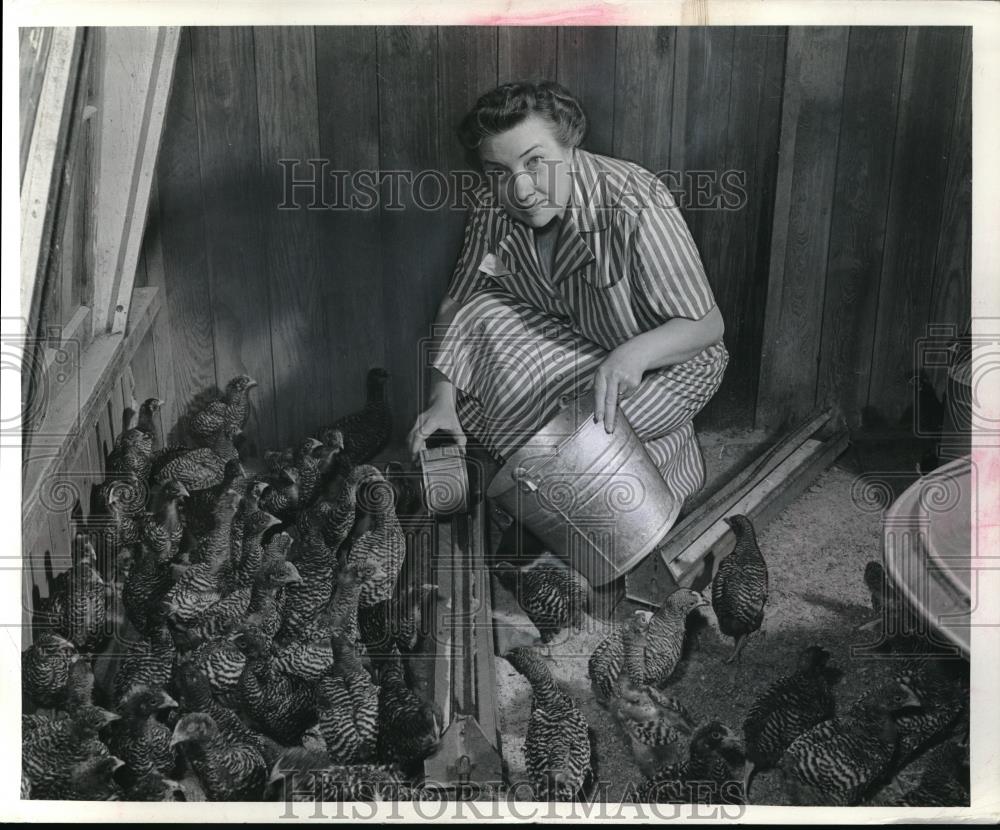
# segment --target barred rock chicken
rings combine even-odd
[[[375,660],[390,654],[394,646],[403,655],[416,650],[422,636],[427,633],[424,615],[428,600],[439,588],[434,584],[423,584],[415,586],[411,585],[401,592],[399,584],[392,598],[358,610],[358,621],[361,639],[371,658]]]
[[[169,547],[159,553],[143,545],[137,557],[131,566],[125,580],[122,590],[121,599],[127,618],[140,634],[145,637],[150,637],[159,629],[163,622],[160,607],[162,600],[170,588],[174,578],[174,572]]]
[[[112,723],[108,730],[107,743],[109,750],[123,761],[136,778],[151,772],[167,775],[175,768],[175,759],[170,746],[171,730],[157,719],[157,713],[166,708],[177,707],[178,703],[161,689],[153,689],[139,686],[133,689],[122,703],[119,712],[121,719]]]
[[[207,796],[210,801],[259,801],[267,776],[265,760],[256,748],[247,744],[231,743],[224,738],[213,718],[205,713],[196,712],[184,715],[176,724],[170,743],[171,747],[183,745],[187,757]]]
[[[391,657],[381,664],[379,672],[379,698],[377,756],[381,762],[398,764],[405,773],[413,772],[414,766],[437,751],[441,734],[441,724],[439,715],[435,709],[407,686],[402,661],[398,653],[394,653]]]
[[[688,588],[678,588],[648,620],[644,626],[629,626],[623,632],[623,667],[634,682],[643,685],[662,686],[674,672],[682,654],[687,616],[693,611],[709,604],[700,594]]]
[[[724,519],[736,535],[736,544],[734,550],[722,560],[712,584],[712,603],[722,634],[735,638],[735,650],[728,662],[737,661],[748,636],[759,629],[763,620],[768,591],[768,573],[766,564],[758,545],[753,525],[747,516],[735,515]]]
[[[859,626],[860,630],[878,627],[886,638],[909,636],[920,629],[920,620],[918,614],[888,576],[882,564],[873,560],[867,563],[864,572],[864,581],[870,593],[871,605],[876,617],[864,625]]]
[[[520,568],[508,562],[500,562],[495,567],[495,572],[502,585],[514,594],[520,606],[538,630],[543,644],[549,644],[567,625],[579,629],[583,624],[584,613],[589,610],[592,594],[591,586],[586,578],[573,569],[549,565]]]
[[[830,654],[819,646],[810,646],[800,653],[796,671],[773,684],[752,704],[743,725],[747,762],[743,788],[748,796],[752,774],[757,770],[770,768],[776,765],[792,741],[816,725],[833,717],[835,712],[835,702],[831,691],[827,664]]]
[[[969,709],[968,662],[958,657],[922,657],[907,660],[894,678],[909,687],[921,702],[921,708],[898,713],[895,719],[898,735],[898,748],[895,763],[897,767],[907,763],[921,752],[955,731],[968,724]]]
[[[123,766],[123,761],[115,756],[93,755],[73,765],[69,772],[67,789],[59,798],[69,800],[94,801],[116,801],[121,799],[123,793],[115,778],[116,771]]]
[[[73,643],[53,633],[43,633],[38,635],[32,644],[22,655],[22,687],[24,693],[34,706],[49,708],[62,707],[67,701],[69,691],[70,669],[73,663],[81,659]]]
[[[161,558],[173,559],[178,555],[184,532],[184,523],[180,508],[181,501],[190,494],[184,484],[174,479],[167,479],[161,483],[159,490],[154,494],[152,512],[145,516],[142,523],[142,544]]]
[[[690,715],[677,699],[668,696],[651,686],[639,686],[632,683],[627,676],[623,676],[619,696],[613,699],[609,708],[622,731],[633,758],[643,774],[649,776],[668,764],[679,762],[682,748],[687,746],[694,729],[694,723]]]
[[[37,628],[53,630],[84,651],[92,652],[100,647],[109,636],[108,623],[108,589],[97,568],[97,555],[89,535],[77,533],[72,546],[72,566],[57,577],[52,583],[49,596],[39,604],[34,623]]]
[[[138,778],[126,791],[124,800],[134,802],[187,802],[183,787],[177,781],[166,778],[155,772],[151,772]]]
[[[121,705],[136,689],[145,688],[153,690],[164,689],[170,682],[176,657],[176,649],[167,624],[163,622],[149,637],[128,644],[115,676],[113,696],[116,705]]]
[[[929,752],[927,762],[918,784],[903,794],[899,800],[898,806],[921,807],[945,807],[966,806],[970,805],[970,788],[969,749],[968,745],[949,741],[938,746]]]
[[[317,721],[315,690],[313,685],[299,678],[287,675],[277,669],[264,641],[250,632],[243,632],[237,639],[246,658],[245,666],[239,681],[238,694],[241,709],[260,730],[264,734],[285,745],[295,745],[299,742],[304,731]]]
[[[338,419],[322,432],[337,430],[343,434],[344,451],[355,464],[367,463],[387,446],[391,436],[392,426],[392,415],[386,393],[386,383],[389,375],[383,368],[373,368],[368,373],[366,382],[367,398],[365,406],[361,410]],[[321,438],[326,444],[326,437],[321,433]]]
[[[187,419],[187,429],[193,439],[202,446],[212,446],[221,432],[234,436],[243,430],[250,412],[249,391],[259,384],[247,375],[238,375],[229,381],[221,398],[210,402],[201,409],[190,414]]]
[[[400,791],[401,778],[398,771],[390,766],[369,764],[337,765],[324,753],[300,747],[294,747],[285,751],[274,765],[269,778],[264,800],[275,801],[305,801],[321,803],[351,801],[400,800],[395,797]]]
[[[919,707],[920,701],[909,687],[903,684],[891,682],[862,696],[846,714],[821,722],[795,739],[787,749],[780,763],[786,792],[793,805],[851,806],[859,803],[873,783],[889,769],[897,747],[897,729],[893,714],[910,707]]]
[[[623,635],[626,628],[645,626],[652,617],[652,612],[639,610],[634,612],[633,616],[623,624],[614,626],[610,634],[598,644],[588,661],[588,673],[595,698],[600,705],[606,707],[613,698],[619,694],[619,680],[624,664],[624,648]]]
[[[734,732],[719,721],[713,721],[697,729],[691,741],[687,759],[679,764],[673,764],[662,768],[640,785],[637,791],[638,800],[642,803],[679,803],[742,804],[744,800],[737,768],[743,761],[742,747]]]
[[[364,477],[359,480],[356,492],[355,522],[345,543],[347,564],[356,566],[365,571],[358,606],[364,608],[391,598],[406,551],[406,539],[393,507],[394,495],[391,487],[374,467],[364,465],[356,468],[354,472]]]
[[[320,678],[317,689],[318,727],[331,760],[337,764],[353,764],[367,762],[375,756],[379,708],[379,688],[374,684],[358,658],[354,645],[335,634],[330,640],[335,659],[333,667]]]
[[[596,739],[579,709],[570,697],[560,690],[542,656],[529,648],[514,648],[504,658],[530,683],[532,692],[531,713],[525,743],[525,760],[536,798],[541,801],[573,801],[581,794],[587,795],[596,783]]]
[[[321,457],[317,455],[324,448],[324,444],[316,438],[308,437],[302,440],[296,448],[292,458],[292,467],[296,474],[299,504],[310,504],[317,490],[321,476]]]
[[[62,799],[76,790],[74,778],[80,766],[88,763],[91,759],[111,756],[108,750],[97,734],[112,721],[118,719],[117,715],[94,705],[83,705],[66,718],[55,720],[35,721],[31,729],[22,731],[22,773],[31,782],[31,794],[33,799]]]
[[[173,479],[183,484],[188,491],[192,493],[211,489],[220,485],[225,479],[227,462],[238,459],[238,455],[232,441],[232,436],[223,434],[213,447],[190,448],[184,447],[172,447],[164,450],[154,457],[151,472],[151,480],[158,484]]]
[[[210,715],[218,728],[222,740],[229,744],[247,744],[258,750],[266,760],[272,760],[271,743],[260,734],[251,729],[235,712],[217,700],[213,694],[210,682],[206,672],[193,662],[182,662],[175,673],[174,684],[181,712],[187,714],[198,712]]]
[[[116,440],[115,445],[108,458],[108,471],[114,477],[130,477],[143,482],[149,477],[156,440],[154,417],[164,402],[157,398],[147,398],[140,407],[136,426],[123,424],[123,429]],[[130,409],[125,409],[126,417],[132,414]]]
[[[391,485],[395,493],[394,508],[398,517],[415,515],[423,509],[423,500],[422,477],[421,472],[416,469],[408,469],[401,463],[397,461],[391,461],[384,464],[381,471],[384,477]]]

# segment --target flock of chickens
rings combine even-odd
[[[411,688],[409,660],[419,632],[424,601],[434,586],[405,586],[400,577],[406,543],[396,512],[398,491],[370,461],[385,446],[391,433],[383,369],[369,372],[367,406],[285,450],[267,452],[264,472],[250,476],[241,463],[236,443],[247,419],[254,380],[240,375],[216,395],[204,395],[182,424],[191,445],[157,449],[153,418],[162,402],[151,398],[130,412],[108,460],[108,476],[99,489],[103,510],[76,534],[71,568],[57,578],[35,612],[33,644],[23,653],[22,797],[39,799],[252,801],[261,799],[342,800],[407,797],[415,769],[438,747],[441,725],[437,711]],[[95,683],[95,670],[111,659],[108,683]]]
[[[264,453],[265,470],[248,474],[237,450],[255,382],[245,375],[198,399],[181,422],[186,446],[159,448],[153,422],[161,402],[151,398],[127,413],[98,496],[101,508],[75,536],[70,569],[58,577],[35,612],[33,643],[23,654],[22,797],[38,799],[135,800],[402,800],[433,797],[420,783],[421,762],[437,750],[443,725],[433,704],[418,694],[413,664],[434,586],[407,579],[406,544],[398,516],[415,509],[417,499],[397,464],[378,469],[369,462],[385,448],[391,432],[383,369],[370,371],[366,407],[288,448]],[[793,804],[857,804],[886,776],[935,744],[927,781],[906,798],[915,805],[967,802],[967,784],[954,778],[968,745],[946,740],[966,719],[967,690],[946,661],[910,660],[889,685],[873,689],[843,713],[835,713],[827,651],[806,648],[795,671],[774,684],[748,711],[741,738],[721,721],[696,724],[681,702],[663,690],[683,657],[687,617],[709,603],[700,593],[680,588],[654,613],[638,611],[599,645],[588,662],[593,694],[616,720],[645,780],[632,790],[636,802],[746,803],[753,771],[779,765]],[[556,684],[543,649],[516,648],[502,656],[532,684],[532,709],[525,745],[526,765],[537,800],[569,800],[587,796],[597,783],[597,740],[576,703]],[[722,632],[735,639],[734,661],[763,620],[769,577],[749,518],[728,518],[738,542],[712,582],[712,604]],[[498,564],[494,573],[515,595],[547,644],[566,627],[579,626],[592,596],[585,578],[567,568]],[[873,571],[865,576],[877,596],[888,597],[883,578]],[[107,683],[94,681],[110,658]]]
[[[688,614],[711,604],[722,634],[735,638],[735,651],[727,662],[738,660],[748,637],[761,627],[768,598],[768,571],[750,519],[738,514],[726,519],[737,539],[733,551],[721,561],[711,587],[711,603],[701,594],[683,587],[672,592],[655,612],[637,611],[597,645],[587,669],[596,701],[611,713],[644,780],[625,789],[626,798],[641,803],[749,804],[750,786],[755,771],[778,767],[787,804],[845,806],[869,803],[878,789],[918,756],[929,753],[921,782],[899,799],[904,806],[956,806],[968,803],[968,665],[964,660],[935,655],[926,640],[914,639],[914,626],[904,624],[905,647],[919,655],[900,660],[894,679],[867,690],[843,712],[837,712],[832,687],[842,673],[828,665],[830,653],[817,645],[807,647],[798,656],[795,670],[771,685],[747,710],[740,735],[718,719],[698,724],[679,699],[663,691],[683,658]],[[517,647],[505,657],[532,686],[532,709],[525,745],[525,762],[542,798],[564,799],[591,798],[597,782],[597,739],[576,702],[558,687],[543,652]],[[495,569],[547,644],[565,628],[579,626],[593,596],[588,582],[578,573],[551,565],[517,567],[502,561]],[[864,574],[875,611],[899,621],[916,622],[878,563],[870,562]]]

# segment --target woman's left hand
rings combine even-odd
[[[618,401],[632,393],[641,383],[644,368],[640,360],[627,349],[620,347],[610,352],[599,366],[594,377],[594,417],[595,423],[603,422],[607,433],[614,432]]]

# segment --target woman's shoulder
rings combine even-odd
[[[655,174],[638,163],[625,159],[579,150],[583,168],[583,175],[599,180],[606,196],[613,203],[635,203],[637,199],[662,183]]]

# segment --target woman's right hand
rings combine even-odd
[[[459,446],[464,447],[466,443],[466,437],[459,421],[454,405],[443,397],[431,402],[430,406],[419,415],[415,424],[408,435],[408,443],[413,461],[417,459],[419,452],[425,447],[427,438],[434,434],[437,430],[442,430],[452,435]]]

